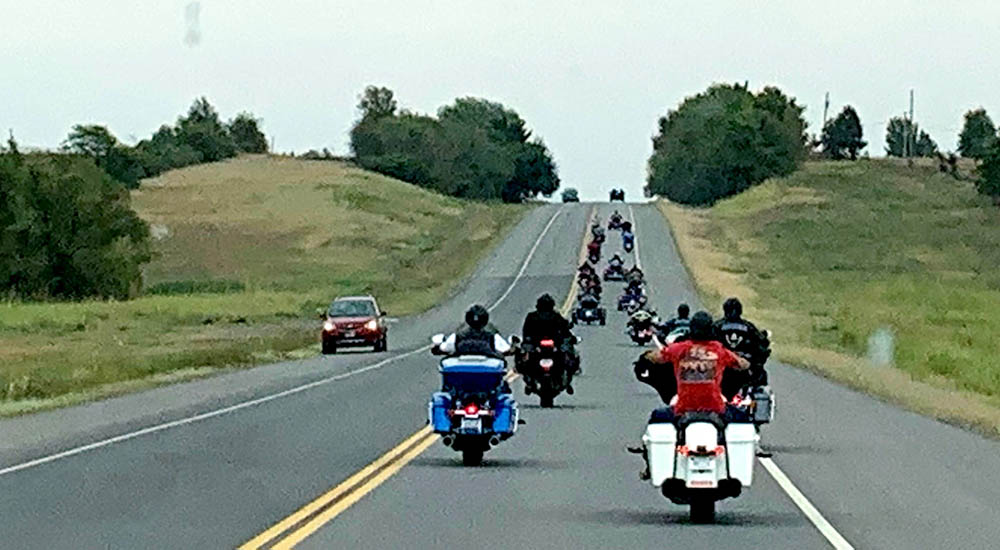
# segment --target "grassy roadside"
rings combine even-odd
[[[467,202],[442,196],[340,163],[251,156],[169,172],[146,182],[132,195],[135,208],[153,227],[157,257],[145,270],[147,295],[127,302],[33,303],[9,302],[0,304],[0,416],[68,404],[287,357],[318,354],[315,312],[337,294],[372,292],[393,317],[425,310],[446,296],[531,207]]]
[[[776,332],[775,356],[912,410],[1000,437],[1000,367],[996,366],[994,336],[1000,329],[1000,211],[978,196],[969,183],[956,181],[925,166],[908,167],[888,161],[877,160],[852,163],[810,163],[793,176],[770,181],[708,209],[688,209],[662,201],[658,204],[672,228],[680,250],[700,292],[708,303],[716,304],[731,294],[745,299],[749,317]],[[895,367],[875,367],[866,357],[869,336],[880,328],[889,328],[896,337]]]

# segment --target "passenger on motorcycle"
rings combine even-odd
[[[576,337],[572,334],[570,323],[555,310],[555,302],[551,295],[543,294],[536,302],[536,309],[526,315],[522,329],[522,336],[526,348],[545,339],[552,339],[563,354],[565,366],[572,375],[580,371],[578,354],[575,349]],[[519,365],[517,370],[521,371],[523,365]],[[530,377],[532,373],[525,373]]]
[[[744,386],[762,386],[768,384],[768,377],[764,366],[770,355],[770,342],[767,336],[752,323],[742,318],[742,305],[738,298],[733,297],[726,300],[723,306],[724,317],[716,322],[714,326],[716,337],[726,348],[749,361],[750,365],[749,371],[736,376],[728,377],[724,385],[724,393],[729,399]]]
[[[627,323],[627,327],[632,330],[639,331],[649,329],[656,321],[655,311],[644,309],[639,309],[631,315]]]
[[[616,253],[608,261],[609,266],[616,268],[622,268],[624,262],[620,255]]]
[[[602,286],[600,280],[600,278],[595,275],[586,278],[580,281],[580,287],[582,292],[592,294],[599,299],[600,299],[602,292]]]

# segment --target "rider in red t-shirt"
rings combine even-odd
[[[742,370],[749,367],[749,363],[726,348],[719,342],[713,339],[712,322],[711,316],[705,312],[698,312],[691,318],[690,333],[687,340],[672,344],[660,350],[657,362],[664,366],[671,365],[676,383],[677,403],[670,409],[658,409],[652,416],[657,421],[668,421],[674,417],[689,412],[714,412],[725,416],[728,421],[743,419],[743,411],[728,408],[721,391],[721,385],[724,372],[727,368]]]

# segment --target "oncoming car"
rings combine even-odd
[[[332,302],[325,313],[321,337],[323,355],[336,353],[338,347],[362,347],[371,346],[375,352],[387,351],[387,327],[384,320],[385,312],[379,310],[376,300],[371,296],[352,296],[348,297],[339,297]]]
[[[568,188],[563,191],[562,196],[562,202],[566,203],[569,202],[579,202],[579,196],[577,190],[573,188]]]

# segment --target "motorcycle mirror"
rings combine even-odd
[[[765,330],[764,329],[763,334],[766,340],[771,340],[772,334],[773,333],[769,330]]]
[[[436,346],[440,346],[444,341],[445,340],[445,336],[444,335],[439,333],[432,336],[431,339],[432,343]]]

